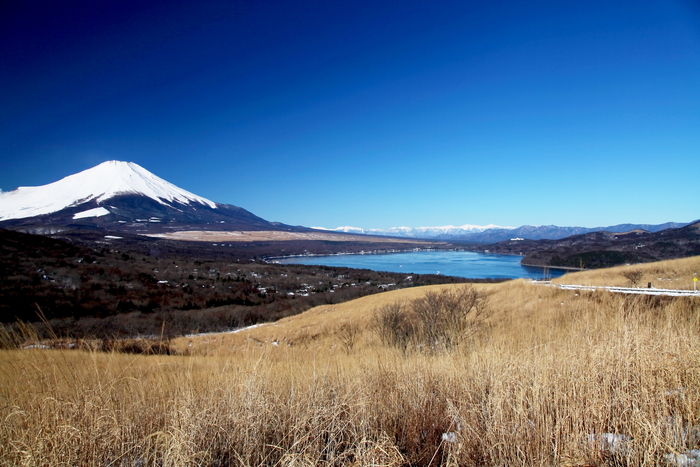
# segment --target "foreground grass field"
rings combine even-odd
[[[385,345],[377,333],[377,311],[398,302],[409,305],[429,293],[456,286],[408,289],[317,308],[275,323],[234,333],[183,338],[173,343],[180,356],[142,356],[69,350],[7,350],[0,352],[0,465],[162,466],[461,465],[634,465],[694,465],[694,449],[700,447],[700,296],[668,298],[617,295],[601,292],[577,293],[515,281],[509,283],[474,286],[491,312],[486,319],[470,326],[469,338],[444,351],[418,346],[401,348]],[[700,257],[638,266],[646,272],[642,283],[663,279],[663,287],[692,288],[692,275],[700,272]],[[557,282],[603,285],[627,285],[620,268],[566,275]]]

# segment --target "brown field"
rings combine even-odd
[[[273,241],[314,240],[342,242],[388,243],[432,244],[436,243],[412,239],[407,239],[344,234],[340,233],[321,232],[256,231],[180,231],[176,232],[153,234],[147,234],[151,237],[173,240],[215,242],[240,242]]]
[[[466,286],[452,285],[400,290],[336,305],[325,305],[275,323],[233,333],[182,338],[172,343],[180,356],[150,356],[68,350],[0,350],[0,465],[52,466],[59,465],[102,466],[329,466],[333,465],[596,466],[693,465],[690,450],[700,447],[700,297],[649,297],[593,292],[564,291],[520,281],[474,286],[491,311],[485,320],[470,320],[468,336],[449,349],[418,345],[397,348],[386,344],[377,334],[377,311],[400,301],[410,310],[427,293]],[[692,288],[692,275],[700,272],[700,257],[637,266],[656,287]],[[628,285],[619,268],[570,274],[557,282],[605,285]]]
[[[700,269],[698,257],[690,257],[681,259],[661,261],[657,262],[631,265],[604,269],[596,269],[574,274],[568,274],[553,281],[554,283],[602,286],[627,287],[631,285],[629,280],[624,277],[623,272],[640,270],[643,274],[639,280],[639,286],[646,287],[649,282],[654,288],[663,289],[680,289],[693,290],[693,277],[700,277]],[[700,284],[697,289],[700,290]]]

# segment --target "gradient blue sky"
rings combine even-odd
[[[696,1],[334,1],[51,1],[11,0],[0,3],[0,190],[46,184],[110,159],[133,161],[174,184],[214,201],[241,206],[268,220],[306,226],[384,228],[398,226],[550,224],[595,227],[627,222],[654,223],[700,219],[700,4]]]

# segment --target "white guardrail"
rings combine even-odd
[[[612,293],[640,294],[649,295],[682,296],[693,296],[700,297],[700,291],[671,289],[641,288],[614,287],[600,286],[571,285],[559,284],[554,284],[550,282],[536,281],[531,281],[534,283],[543,285],[554,286],[564,290],[608,291]]]

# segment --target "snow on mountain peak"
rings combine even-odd
[[[99,204],[118,195],[135,194],[145,196],[165,205],[169,202],[177,202],[183,204],[200,203],[216,209],[216,203],[179,188],[132,162],[108,161],[86,170],[66,177],[54,183],[37,187],[21,187],[9,192],[0,193],[0,220],[18,219],[53,213],[72,206],[76,206],[94,200]]]
[[[432,238],[442,236],[450,237],[482,232],[491,229],[512,229],[512,227],[504,227],[491,224],[484,226],[466,224],[458,227],[450,225],[446,226],[424,227],[394,227],[382,229],[366,229],[348,226],[339,227],[334,229],[322,229],[339,232],[367,234],[385,236],[396,236],[414,238]]]

